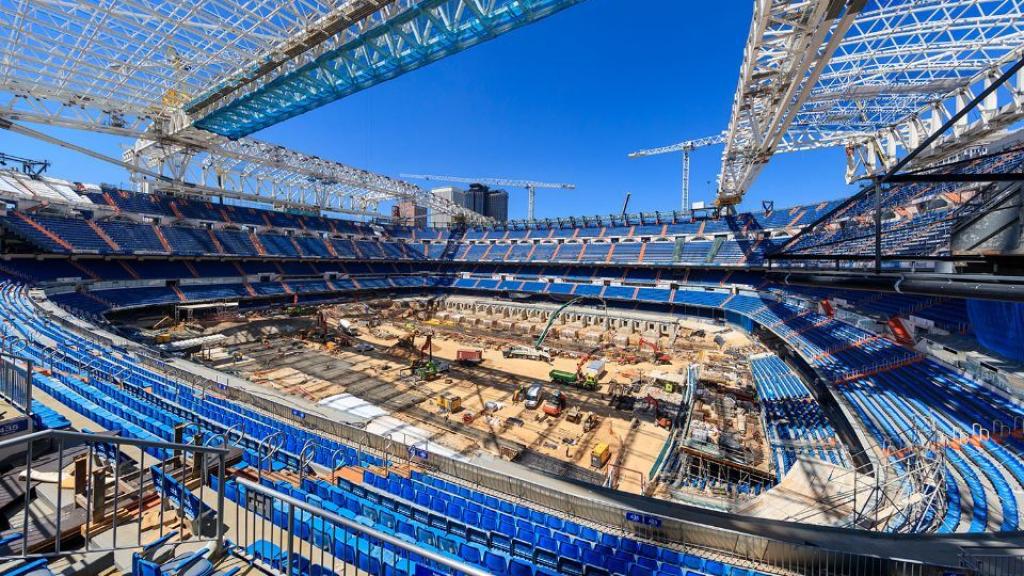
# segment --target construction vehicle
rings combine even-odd
[[[659,365],[664,365],[671,364],[671,358],[662,352],[657,343],[648,341],[642,338],[641,338],[637,346],[641,349],[645,347],[652,349],[652,363]]]
[[[567,385],[577,385],[577,374],[570,372],[556,369],[549,372],[549,376],[552,382]]]
[[[442,370],[440,370],[438,364],[434,362],[432,351],[432,334],[427,334],[424,344],[417,349],[419,356],[410,366],[410,371],[418,378],[427,381],[433,380],[437,378]]]
[[[553,417],[560,417],[567,404],[567,398],[561,391],[557,390],[546,397],[543,406],[543,412],[547,415]]]
[[[596,379],[589,377],[578,371],[575,373],[556,369],[549,372],[549,377],[553,383],[579,387],[588,390],[596,390],[599,385]]]
[[[447,392],[443,392],[435,398],[435,402],[439,407],[448,412],[453,414],[459,412],[462,408],[461,397]]]
[[[481,350],[469,349],[459,349],[456,355],[456,359],[460,364],[469,365],[473,365],[480,364],[483,360],[483,354]]]
[[[600,469],[604,467],[610,459],[611,453],[611,449],[607,443],[601,442],[593,449],[591,457],[591,465],[593,468]]]
[[[596,390],[599,386],[599,380],[605,373],[606,362],[603,360],[596,360],[587,365],[585,370],[584,366],[594,353],[601,349],[598,347],[584,355],[577,364],[575,373],[556,369],[549,372],[549,376],[552,382],[561,384],[574,386],[589,390]]]
[[[566,416],[566,421],[572,423],[577,423],[581,422],[582,418],[582,412],[578,406],[573,406],[567,411]]]
[[[533,360],[538,360],[546,362],[551,362],[551,355],[542,346],[554,323],[557,318],[565,309],[574,304],[592,297],[576,297],[563,304],[552,313],[542,331],[536,340],[532,348],[525,346],[511,346],[502,350],[504,358],[517,358]]]
[[[655,422],[659,427],[667,429],[671,428],[672,420],[668,414],[662,413],[660,406],[660,402],[652,396],[648,395],[645,400],[648,410],[652,412]]]
[[[525,346],[511,346],[502,350],[502,353],[505,358],[515,358],[541,361],[546,362],[551,362],[551,357],[548,352],[539,348],[532,348]]]
[[[582,375],[588,382],[592,382],[596,385],[598,380],[605,375],[607,362],[602,359],[597,359],[589,362],[582,370]],[[583,359],[585,360],[590,358],[590,354]],[[579,365],[576,369],[580,370]]]

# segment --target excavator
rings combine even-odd
[[[641,338],[637,346],[641,349],[645,347],[652,349],[652,363],[659,365],[667,365],[671,363],[671,358],[660,350],[659,346],[655,342],[651,342]]]
[[[432,334],[427,333],[424,344],[418,348],[419,356],[410,366],[411,372],[420,379],[429,381],[437,378],[440,372],[440,368],[433,358],[432,341]]]
[[[653,414],[655,422],[659,427],[667,429],[671,428],[672,422],[670,416],[661,410],[660,403],[657,399],[650,395],[645,398],[646,409]]]

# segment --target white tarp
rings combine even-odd
[[[368,432],[381,436],[389,435],[394,441],[441,456],[463,461],[470,460],[457,452],[439,444],[432,440],[432,434],[418,427],[391,416],[389,412],[367,401],[347,393],[343,393],[323,399],[317,404],[351,415],[368,420],[365,428]]]

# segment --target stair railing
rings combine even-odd
[[[298,460],[299,486],[302,486],[302,482],[305,478],[307,469],[309,468],[314,461],[318,450],[316,442],[311,439],[306,442],[299,451]]]
[[[285,437],[282,431],[278,431],[270,434],[260,440],[257,446],[258,472],[258,478],[262,481],[264,462],[266,461],[268,467],[272,467],[274,457],[283,446],[285,441]]]

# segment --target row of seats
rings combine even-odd
[[[300,277],[320,277],[330,273],[347,275],[437,273],[451,268],[440,264],[424,262],[335,262],[236,260],[199,260],[129,259],[107,260],[100,258],[82,258],[74,260],[62,257],[51,257],[46,259],[16,258],[0,262],[0,272],[15,280],[32,283],[46,283],[62,281],[174,280],[185,279],[226,278],[266,274]],[[548,265],[506,265],[481,263],[459,265],[459,271],[473,277],[488,278],[497,273],[513,275],[524,280],[536,280],[547,278],[588,282],[592,280],[623,282],[640,285],[671,282],[690,285],[711,286],[741,285],[754,288],[767,284],[764,275],[756,271],[698,269],[642,268]]]
[[[492,228],[474,228],[459,232],[455,240],[508,240],[637,237],[665,237],[739,233],[747,234],[762,230],[796,229],[812,222],[838,205],[835,201],[758,213],[743,213],[718,219],[694,220],[662,214],[633,214],[620,217],[574,221],[537,223],[532,225],[500,226]],[[353,234],[371,236],[378,233],[389,237],[413,240],[443,240],[449,237],[448,231],[395,225],[374,226],[367,223],[222,204],[160,194],[143,194],[110,189],[103,191],[93,190],[81,195],[93,203],[109,206],[119,211],[172,218],[211,222]]]
[[[798,286],[789,286],[770,283],[765,286],[771,290],[808,299],[823,300],[828,299],[834,304],[842,304],[861,312],[887,319],[894,316],[903,317],[917,316],[931,322],[938,328],[957,334],[965,335],[972,333],[965,300],[958,298],[946,298],[829,288]]]
[[[592,284],[566,282],[546,283],[530,281],[504,281],[492,279],[459,278],[454,287],[476,291],[512,291],[528,293],[541,291],[552,294],[605,296],[611,300],[664,306],[665,302],[704,308],[718,308],[750,318],[784,338],[816,368],[831,379],[844,380],[853,371],[863,371],[865,366],[880,367],[880,373],[868,377],[875,379],[910,373],[918,366],[932,367],[932,362],[918,362],[894,366],[911,357],[909,352],[889,341],[869,334],[846,324],[773,299],[705,290],[600,286]],[[1007,414],[1017,414],[1014,408],[1010,412],[994,411],[986,415],[987,420],[973,418],[970,422],[990,422],[996,417],[1008,418]],[[377,286],[395,286],[393,279],[377,279]],[[979,469],[986,468],[980,463],[968,458],[967,465]],[[935,382],[936,375],[924,377],[923,382]]]

